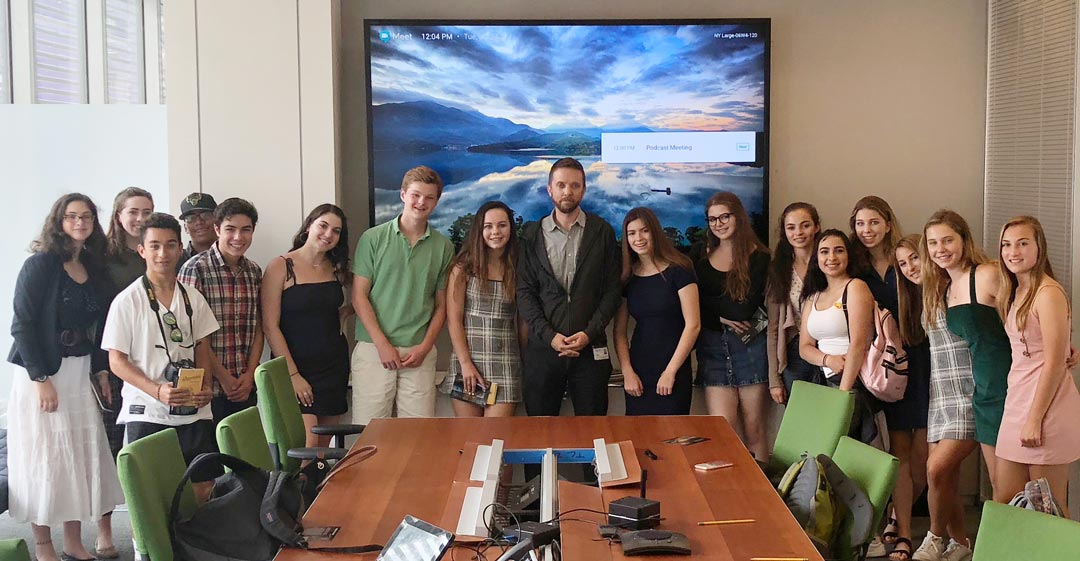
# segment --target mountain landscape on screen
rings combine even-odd
[[[431,224],[459,243],[477,207],[491,198],[505,201],[523,221],[537,220],[552,210],[545,184],[552,161],[565,156],[579,158],[586,170],[587,192],[582,207],[589,213],[600,215],[619,231],[623,215],[633,206],[653,207],[671,239],[684,248],[703,236],[704,201],[719,188],[737,193],[763,230],[767,198],[764,172],[766,161],[767,23],[588,25],[409,25],[372,22],[369,26],[370,143],[374,224],[391,219],[401,210],[398,192],[403,173],[420,163],[438,170],[445,183],[444,192]],[[601,147],[602,134],[614,133],[711,132],[716,131],[754,131],[759,136],[757,161],[746,163],[605,163]],[[745,40],[719,39],[745,36]]]

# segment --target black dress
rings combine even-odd
[[[350,368],[347,341],[340,328],[339,310],[345,301],[341,283],[332,280],[318,283],[295,284],[282,292],[279,326],[299,373],[311,385],[314,400],[311,407],[300,405],[301,413],[321,416],[333,416],[345,414],[348,409],[346,397]],[[286,258],[287,280],[295,279],[292,260]]]
[[[661,396],[656,393],[656,386],[663,371],[674,354],[685,325],[678,293],[680,289],[696,282],[694,273],[672,264],[663,273],[644,277],[631,276],[624,290],[630,315],[635,319],[636,325],[630,345],[630,358],[632,366],[641,380],[643,392],[639,398],[626,394],[626,415],[689,415],[692,393],[692,373],[689,356],[678,370],[671,395]]]

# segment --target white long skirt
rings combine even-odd
[[[49,526],[56,526],[68,521],[95,522],[124,501],[115,466],[104,429],[100,410],[90,387],[90,356],[63,358],[59,371],[50,378],[58,394],[58,408],[54,413],[43,412],[39,407],[37,383],[31,380],[24,369],[16,366],[8,410],[8,449],[10,516],[18,522]]]

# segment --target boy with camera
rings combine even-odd
[[[211,410],[211,353],[208,336],[219,329],[219,325],[205,299],[195,288],[177,282],[176,271],[181,249],[179,221],[167,214],[155,213],[144,221],[138,253],[146,261],[146,273],[118,294],[110,307],[102,340],[102,348],[108,351],[111,370],[123,380],[122,405],[118,422],[126,425],[125,442],[129,443],[169,428],[176,429],[185,461],[188,465],[198,454],[216,451]],[[205,500],[218,473],[198,473],[193,478],[196,496]],[[194,389],[182,387],[197,379],[198,369],[206,369]]]

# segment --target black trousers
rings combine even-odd
[[[253,387],[248,399],[242,402],[234,402],[230,401],[224,395],[213,397],[211,401],[212,411],[215,428],[224,418],[253,406],[257,405],[257,397],[255,389]]]
[[[126,422],[126,442],[130,443],[150,435],[169,429],[176,430],[185,465],[189,465],[200,454],[217,452],[214,426],[211,420],[198,420],[189,424],[174,426],[165,425],[148,422]],[[196,482],[212,481],[223,473],[219,466],[205,466],[192,474],[191,481]]]
[[[531,416],[559,416],[564,394],[569,393],[575,416],[602,416],[608,413],[608,384],[612,371],[610,358],[595,360],[592,344],[582,350],[580,356],[572,358],[560,357],[550,346],[536,341],[530,337],[523,356],[523,396],[527,414]]]

